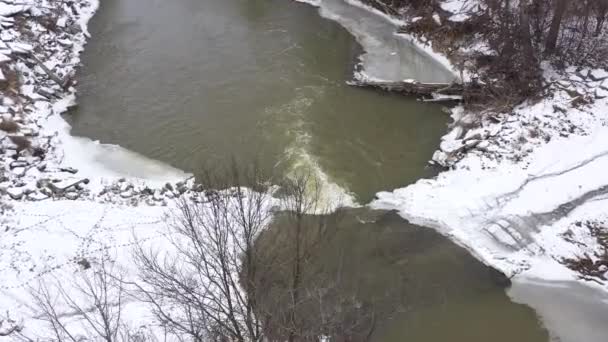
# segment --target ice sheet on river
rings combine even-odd
[[[360,58],[363,69],[358,75],[364,78],[387,81],[401,81],[407,79],[415,79],[421,82],[432,83],[448,83],[459,78],[446,58],[432,52],[432,48],[420,44],[407,35],[397,34],[398,27],[403,23],[390,18],[355,1],[345,0],[300,0],[318,7],[321,16],[336,21],[348,30],[362,46],[365,52]]]

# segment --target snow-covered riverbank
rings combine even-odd
[[[30,0],[27,5],[1,2],[2,28],[0,58],[7,88],[2,93],[2,121],[18,123],[18,131],[0,133],[4,152],[0,166],[0,196],[3,206],[0,221],[0,270],[2,274],[0,313],[8,312],[20,316],[27,312],[27,288],[41,278],[52,274],[58,278],[72,274],[88,256],[105,250],[129,245],[135,232],[142,239],[158,236],[165,226],[165,206],[172,198],[185,194],[195,196],[201,189],[185,180],[188,175],[115,146],[99,144],[84,138],[71,137],[67,123],[60,116],[74,101],[74,88],[62,89],[30,55],[34,53],[53,73],[65,80],[73,79],[86,38],[86,25],[98,5],[95,0],[75,1],[56,12],[48,1]],[[438,161],[453,163],[454,170],[443,173],[436,180],[423,180],[408,188],[380,194],[373,206],[397,210],[413,222],[435,228],[469,249],[483,261],[511,275],[557,280],[579,280],[579,274],[560,261],[602,250],[588,228],[587,220],[602,220],[603,188],[608,182],[602,168],[606,163],[603,151],[608,151],[604,122],[608,107],[604,93],[608,81],[599,80],[601,71],[572,71],[565,75],[553,75],[547,68],[547,77],[554,77],[555,98],[521,106],[514,115],[498,115],[486,118],[477,129],[466,132],[457,126],[444,140],[442,151],[435,156]],[[449,161],[447,152],[463,145],[471,146],[461,159]],[[605,278],[594,277],[592,283],[606,290]],[[455,110],[455,121],[466,122],[465,113]],[[139,167],[125,168],[126,161],[138,160]],[[25,145],[16,136],[31,142],[31,147]],[[592,103],[581,103],[577,98],[588,98]],[[126,257],[129,249],[123,247],[121,256]],[[18,74],[22,84],[13,83]]]
[[[433,157],[433,162],[450,168],[435,179],[423,180],[405,188],[379,194],[371,206],[380,209],[398,210],[403,217],[416,224],[434,228],[468,249],[481,260],[510,276],[537,278],[545,280],[575,280],[608,291],[608,251],[592,228],[605,223],[607,213],[602,209],[608,202],[603,200],[607,192],[608,176],[603,170],[608,164],[608,142],[605,125],[608,119],[608,71],[572,67],[560,74],[546,64],[544,71],[549,95],[540,101],[529,101],[506,113],[472,113],[458,107],[452,110],[453,123],[449,132],[442,140],[440,148]],[[366,46],[366,36],[352,23],[338,14],[332,1],[303,1],[320,8],[320,14],[344,24]],[[442,3],[442,9],[452,13],[448,20],[463,21],[474,8],[469,1],[449,0]],[[456,67],[444,56],[436,52],[423,41],[395,32],[394,36],[414,42],[418,49],[455,73]],[[373,63],[366,65],[365,54],[362,58],[363,70],[356,75],[362,80],[396,81],[394,77],[382,79],[382,74],[375,73]],[[404,19],[392,17],[357,0],[347,0],[349,4],[375,13],[394,25],[406,25]],[[585,271],[576,260],[583,260]]]
[[[115,248],[128,246],[136,232],[139,238],[158,236],[161,228],[165,228],[165,214],[172,198],[184,195],[194,198],[204,195],[186,173],[114,145],[109,145],[70,135],[70,125],[61,117],[75,102],[75,74],[80,63],[80,55],[88,38],[87,25],[100,4],[95,0],[82,0],[59,3],[45,0],[1,0],[0,6],[0,269],[2,276],[0,283],[0,332],[5,332],[12,318],[18,323],[32,312],[28,289],[37,285],[39,280],[70,278],[81,266],[78,262],[104,253],[122,251],[118,257],[128,254],[128,248]],[[35,329],[38,325],[29,320],[26,329]]]
[[[586,76],[584,81],[574,72],[570,75],[556,75],[557,81],[554,96],[537,103],[528,103],[519,107],[512,113],[492,116],[483,120],[480,128],[465,132],[459,124],[442,140],[442,151],[436,152],[435,159],[445,164],[449,152],[470,143],[471,148],[452,163],[452,170],[441,173],[436,179],[420,181],[414,185],[388,193],[380,193],[372,206],[377,208],[396,209],[406,218],[414,223],[435,228],[469,249],[482,260],[511,276],[537,277],[549,280],[573,280],[582,278],[580,273],[569,268],[564,260],[581,258],[587,255],[598,264],[599,271],[608,271],[601,263],[606,251],[590,233],[587,221],[605,222],[606,195],[608,156],[607,130],[605,126],[608,104],[603,94],[605,81],[595,81],[592,76]],[[577,92],[591,102],[578,107],[571,106],[575,98],[561,87]],[[589,284],[599,285],[607,291],[606,274],[597,274]],[[458,109],[454,113],[456,122],[467,121],[466,115]]]
[[[442,140],[440,149],[433,157],[434,162],[450,168],[435,179],[422,180],[411,186],[390,192],[379,193],[371,207],[398,210],[403,217],[416,224],[434,228],[468,249],[481,260],[511,276],[549,280],[575,280],[608,291],[608,253],[606,239],[606,199],[608,176],[604,170],[608,164],[608,144],[606,124],[608,117],[608,74],[607,70],[571,67],[562,72],[556,72],[548,64],[543,67],[548,94],[541,100],[531,100],[506,113],[474,113],[457,106],[452,112],[453,123],[449,132]],[[454,12],[450,20],[461,21],[473,7],[463,5],[472,3],[454,0],[444,2],[442,9]]]
[[[186,180],[190,176],[171,167],[128,151],[118,146],[101,144],[90,139],[70,136],[70,127],[61,116],[75,104],[75,74],[80,62],[80,55],[88,38],[87,24],[99,5],[96,0],[71,2],[62,6],[46,1],[32,0],[12,3],[0,1],[0,24],[2,28],[0,47],[2,98],[0,140],[3,153],[0,157],[0,193],[3,198],[32,201],[63,198],[71,199],[86,198],[91,200],[131,202],[145,200],[162,203],[160,191],[156,193],[153,189],[162,187],[168,182],[174,183]],[[185,184],[176,187],[186,191]]]

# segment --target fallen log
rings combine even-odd
[[[447,100],[455,100],[454,96],[462,96],[464,91],[464,86],[459,83],[423,83],[413,80],[407,80],[395,82],[365,81],[357,81],[348,82],[349,85],[367,88],[373,88],[410,95],[441,99],[442,95]]]

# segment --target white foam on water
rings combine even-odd
[[[308,110],[314,103],[317,98],[324,96],[324,87],[304,87],[296,90],[296,94],[291,100],[276,107],[271,107],[266,109],[269,120],[274,129],[280,130],[288,142],[282,157],[275,166],[286,169],[285,176],[292,179],[304,176],[311,177],[311,192],[318,192],[319,200],[319,212],[333,210],[339,207],[358,207],[355,197],[349,190],[341,186],[328,175],[321,167],[318,158],[311,153],[310,149],[312,138],[306,117]]]
[[[289,160],[293,160],[286,177],[295,179],[303,175],[310,176],[312,180],[309,191],[314,193],[317,187],[319,191],[318,208],[318,212],[325,212],[332,211],[341,207],[356,207],[360,206],[356,201],[354,194],[353,194],[333,181],[323,170],[320,166],[316,157],[309,153],[306,145],[298,145],[297,143],[286,149],[285,154]]]

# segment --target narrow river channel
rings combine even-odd
[[[234,158],[245,162],[256,158],[265,171],[284,175],[308,169],[324,180],[325,191],[353,203],[367,204],[376,192],[404,186],[434,173],[425,167],[449,121],[441,107],[390,94],[359,89],[347,86],[359,57],[368,72],[377,77],[416,78],[428,81],[447,81],[454,75],[393,34],[394,27],[380,18],[338,0],[330,0],[323,16],[352,16],[341,25],[321,17],[315,8],[288,0],[104,0],[89,29],[92,37],[83,57],[83,67],[79,75],[79,107],[67,117],[73,127],[72,134],[115,144],[194,174]],[[362,208],[349,210],[329,245],[314,260],[325,269],[332,270],[339,264],[363,301],[378,297],[385,313],[373,335],[373,341],[546,342],[550,336],[532,308],[512,302],[504,291],[505,281],[474,259],[464,250],[433,231],[408,224],[394,213],[377,212]],[[113,165],[125,169],[130,165]]]

